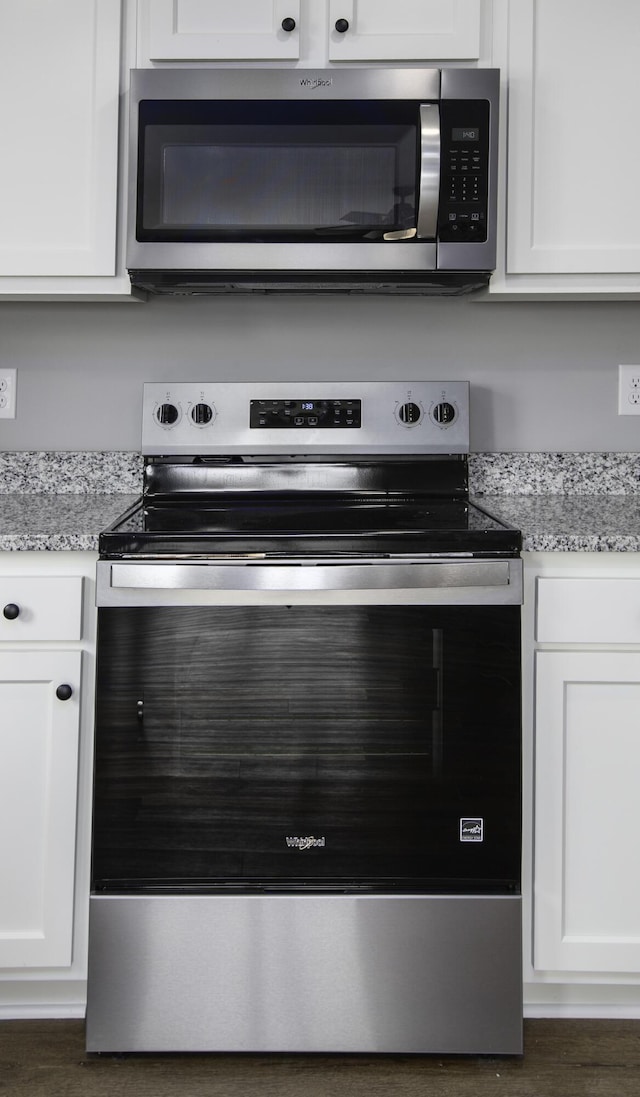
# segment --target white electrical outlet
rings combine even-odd
[[[16,418],[16,401],[17,371],[15,368],[7,369],[0,368],[0,418]]]
[[[640,365],[619,365],[618,408],[618,415],[640,415]]]

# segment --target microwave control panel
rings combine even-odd
[[[479,242],[487,240],[487,218],[489,163],[489,102],[481,100],[442,100],[440,108],[441,150],[441,182],[438,221],[438,239],[443,242]]]

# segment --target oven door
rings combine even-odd
[[[408,565],[396,570],[396,589],[389,585],[389,564],[375,590],[376,565],[369,565],[368,585],[346,566],[227,568],[227,590],[214,578],[224,567],[100,563],[93,871],[93,892],[249,890],[420,891],[518,893],[520,870],[520,560]]]

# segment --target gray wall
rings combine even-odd
[[[415,298],[283,297],[234,297],[219,299],[157,299],[137,304],[0,303],[0,366],[18,368],[18,419],[0,421],[0,450],[139,450],[141,387],[144,380],[201,380],[331,378],[469,379],[472,387],[472,450],[640,451],[640,418],[617,416],[617,363],[640,363],[640,303],[503,303]]]

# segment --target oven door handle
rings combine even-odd
[[[367,561],[350,564],[341,563],[267,564],[146,562],[142,563],[99,561],[97,568],[97,606],[174,605],[198,605],[296,600],[323,601],[345,598],[368,601],[391,604],[401,601],[442,604],[522,604],[522,561],[518,559],[413,562]]]

